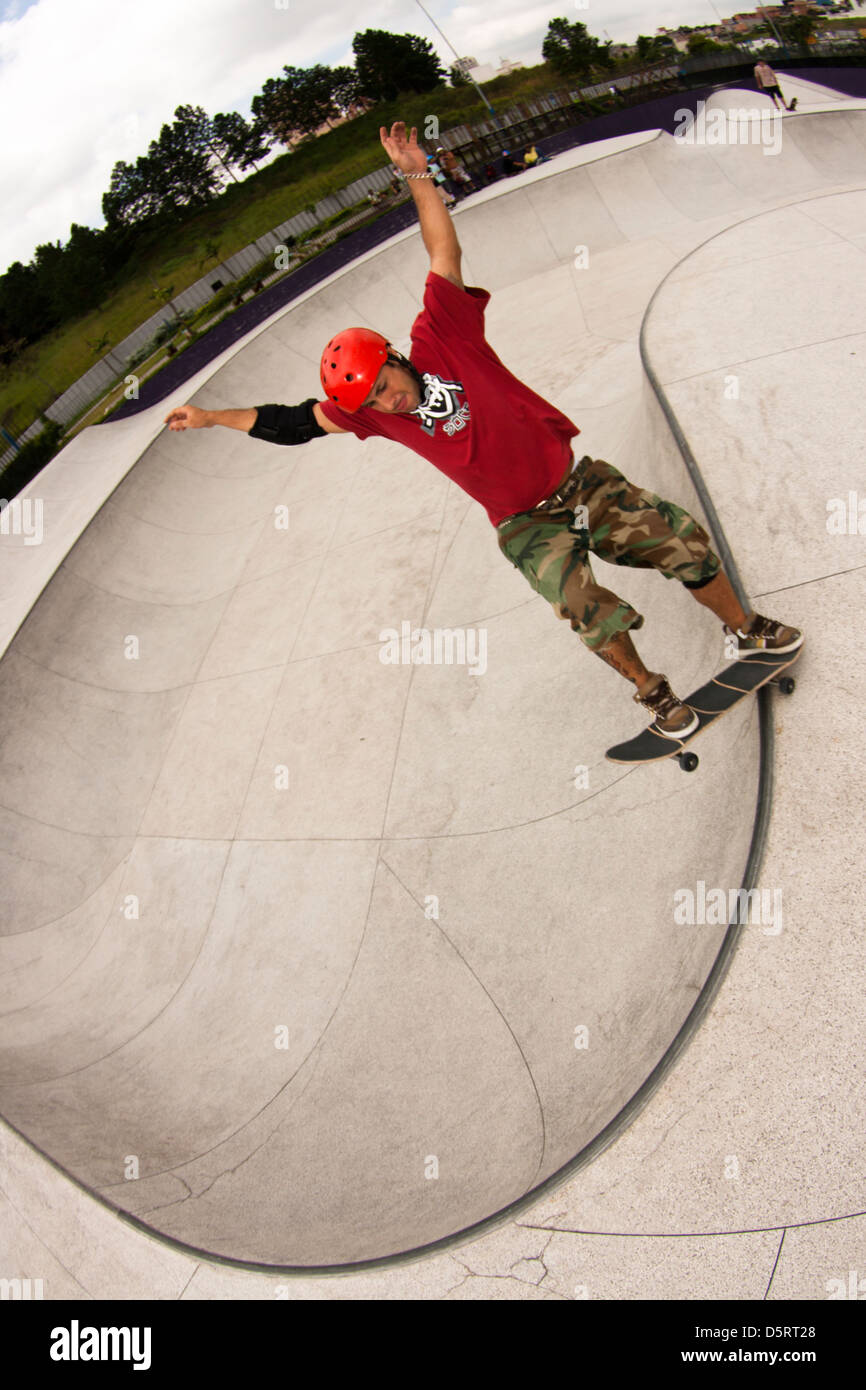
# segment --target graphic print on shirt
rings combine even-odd
[[[432,437],[435,433],[437,421],[443,421],[443,431],[450,436],[465,428],[471,417],[468,401],[458,404],[457,393],[465,391],[460,381],[447,381],[435,374],[425,372],[421,374],[425,389],[424,398],[411,414],[419,418],[423,432]]]

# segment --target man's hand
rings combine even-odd
[[[181,431],[189,428],[196,429],[210,426],[212,422],[209,417],[211,413],[191,405],[184,405],[171,411],[164,421],[172,431]]]
[[[403,174],[427,172],[427,156],[418,144],[416,127],[412,128],[410,138],[406,138],[406,127],[404,122],[396,122],[392,125],[390,137],[385,126],[380,127],[380,139],[382,144],[393,163]]]

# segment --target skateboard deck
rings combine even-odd
[[[700,718],[699,727],[685,737],[672,739],[656,732],[651,725],[632,738],[607,750],[606,757],[616,763],[638,763],[659,761],[671,757],[678,759],[683,770],[692,771],[699,765],[696,754],[684,751],[707,727],[745,698],[769,682],[777,683],[784,694],[791,694],[795,684],[793,677],[782,677],[783,672],[797,661],[803,650],[802,646],[792,653],[778,653],[757,650],[753,655],[730,662],[714,677],[684,699]]]

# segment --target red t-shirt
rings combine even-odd
[[[510,373],[484,338],[484,312],[491,293],[475,286],[462,289],[431,270],[426,281],[423,308],[412,325],[409,359],[427,384],[423,414],[395,414],[366,407],[349,414],[329,400],[321,403],[328,420],[362,439],[379,436],[397,440],[420,454],[484,506],[493,525],[512,514],[532,508],[554,491],[570,465],[570,439],[580,432],[572,421]]]

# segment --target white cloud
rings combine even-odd
[[[292,0],[284,10],[273,0],[43,0],[6,0],[0,23],[0,186],[3,190],[4,215],[0,237],[0,273],[14,260],[29,262],[38,243],[68,240],[71,222],[102,227],[101,199],[117,160],[135,161],[181,104],[201,105],[209,112],[238,110],[248,117],[251,97],[285,66],[353,65],[352,36],[370,27],[428,37],[447,69],[455,56],[413,0],[337,0],[318,8]],[[461,56],[496,65],[501,55],[531,65],[541,61],[541,43],[550,19],[563,14],[601,36],[603,27],[616,39],[653,31],[671,15],[642,0],[589,0],[589,8],[579,10],[568,0],[526,6],[519,0],[464,4],[423,2]],[[697,12],[696,23],[713,20],[709,0],[683,0],[683,14]]]
[[[0,23],[0,127],[5,131],[0,167],[4,197],[4,215],[0,246],[0,268],[17,259],[28,262],[38,242],[68,240],[71,221],[102,226],[101,196],[108,188],[114,163],[143,154],[180,103],[202,104],[209,112],[238,108],[248,115],[250,98],[268,76],[277,75],[285,62],[305,66],[319,59],[323,49],[333,42],[333,30],[321,14],[299,34],[296,16],[276,9],[271,0],[150,0],[146,4],[118,5],[112,0],[39,0],[24,15]]]

